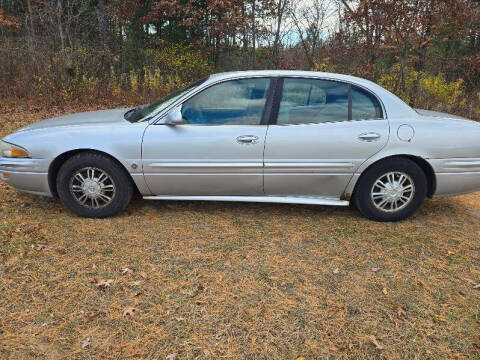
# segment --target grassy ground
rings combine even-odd
[[[2,183],[0,187],[0,359],[120,359],[131,358],[164,359],[170,354],[178,354],[177,359],[328,359],[354,358],[401,359],[480,358],[480,290],[473,287],[480,282],[480,193],[454,198],[428,201],[411,220],[393,224],[374,223],[364,219],[353,209],[310,206],[192,202],[151,202],[136,200],[120,217],[104,220],[79,219],[71,214],[56,200],[20,194]],[[10,111],[6,108],[0,116],[0,136],[48,114],[29,110]],[[53,108],[49,114],[62,112]]]

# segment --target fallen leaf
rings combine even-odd
[[[112,279],[98,281],[97,282],[95,278],[96,286],[102,289],[104,289],[108,287],[112,284],[114,280]]]
[[[378,267],[373,267],[370,269],[374,272],[376,272],[380,270],[380,268]]]
[[[122,275],[129,274],[133,273],[133,270],[127,267],[123,268],[121,270]]]
[[[148,276],[146,272],[143,271],[139,273],[142,278],[146,279]]]
[[[388,295],[388,291],[386,287],[383,287],[382,292],[384,295]]]
[[[86,323],[90,322],[100,315],[100,312],[96,311],[92,311],[83,315],[83,319],[84,323]]]
[[[179,353],[173,353],[171,354],[170,354],[166,356],[166,360],[175,360],[178,354]]]
[[[384,348],[384,346],[380,343],[379,342],[374,335],[371,335],[367,336],[368,340],[379,350],[383,350]]]
[[[175,318],[178,322],[185,321],[185,318],[181,317],[177,317]]]
[[[329,348],[330,353],[331,352],[339,352],[339,348],[333,345]]]
[[[339,272],[339,268],[336,268],[333,270],[333,274],[338,274]]]
[[[303,357],[299,357],[295,360],[305,360],[305,358]]]
[[[407,314],[406,312],[402,307],[398,306],[397,309],[397,313],[399,317],[404,316],[408,315]]]
[[[440,323],[444,323],[448,321],[444,318],[439,316],[435,316],[434,319],[435,322]]]
[[[133,316],[133,314],[138,310],[134,307],[130,307],[132,306],[125,308],[123,312],[123,316],[125,317],[126,316]]]
[[[84,349],[90,346],[91,342],[91,337],[88,337],[82,341],[81,344],[81,348]]]

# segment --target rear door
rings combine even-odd
[[[143,166],[146,182],[151,191],[155,195],[263,195],[263,155],[267,125],[262,123],[265,116],[264,112],[269,92],[270,78],[248,78],[226,81],[212,85],[184,102],[182,106],[183,123],[175,126],[162,124],[152,125],[147,128],[143,142]]]
[[[284,78],[276,122],[269,126],[265,147],[264,160],[264,187],[266,195],[303,196],[313,196],[339,199],[342,194],[354,172],[364,161],[379,151],[386,145],[389,135],[389,125],[384,116],[381,104],[375,96],[367,90],[347,83],[328,80],[307,78]]]

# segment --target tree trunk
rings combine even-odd
[[[274,41],[273,48],[273,62],[274,68],[278,68],[279,66],[279,57],[280,37],[281,27],[285,5],[286,1],[289,1],[287,0],[278,0],[277,13],[277,24]]]
[[[62,8],[61,0],[57,0],[57,15],[56,13],[57,21],[57,25],[60,39],[62,52],[64,52],[65,48],[65,37],[63,29],[62,18],[63,11]]]
[[[97,17],[98,25],[99,40],[102,47],[107,47],[109,42],[107,24],[108,26],[107,16],[105,8],[105,0],[98,0],[98,3],[96,7],[96,13]]]
[[[256,0],[253,0],[252,3],[252,46],[253,50],[252,57],[252,69],[256,69]]]

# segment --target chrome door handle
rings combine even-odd
[[[241,144],[255,144],[257,143],[259,138],[257,136],[251,135],[243,135],[236,138],[236,141]]]
[[[367,132],[359,135],[358,136],[358,137],[360,140],[369,142],[377,140],[382,136],[378,133],[374,132]]]

